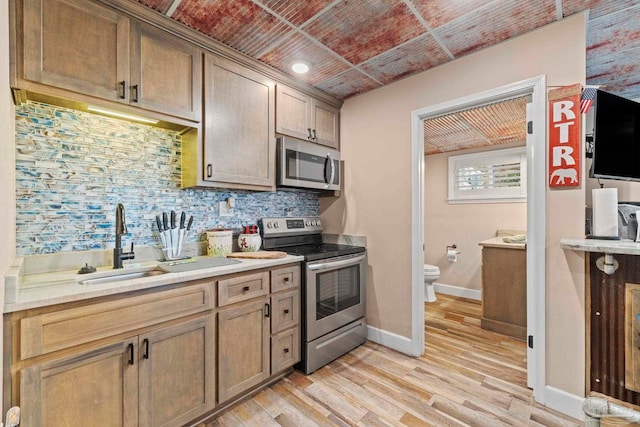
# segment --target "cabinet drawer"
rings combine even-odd
[[[222,280],[218,281],[218,306],[224,306],[262,296],[269,294],[269,272],[263,272]]]
[[[271,371],[272,375],[292,366],[300,360],[300,331],[298,327],[296,327],[272,336],[271,341]]]
[[[287,267],[274,270],[271,273],[271,291],[276,292],[299,287],[300,283],[300,266],[293,266],[291,267]]]
[[[272,295],[271,320],[271,332],[276,333],[291,327],[298,325],[299,321],[300,303],[299,290],[294,290],[288,292]]]
[[[214,305],[210,290],[212,286],[208,282],[196,285],[182,287],[156,293],[124,298],[118,300],[94,304],[25,318],[20,321],[20,357],[24,359],[127,332],[143,327],[211,309]]]

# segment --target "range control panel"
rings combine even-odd
[[[313,234],[322,233],[322,225],[319,217],[278,217],[276,218],[263,218],[261,221],[261,231],[264,236],[293,235]]]

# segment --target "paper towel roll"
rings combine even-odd
[[[593,211],[592,230],[593,237],[618,237],[618,199],[617,188],[600,188],[592,190]]]
[[[457,261],[458,252],[457,251],[453,249],[449,249],[447,252],[447,257],[449,262],[453,262],[452,263]]]

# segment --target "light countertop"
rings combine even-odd
[[[503,237],[505,236],[499,236],[488,239],[484,240],[478,243],[480,246],[487,247],[514,249],[522,250],[526,249],[526,243],[510,243],[504,242]]]
[[[10,289],[6,294],[4,309],[5,313],[104,296],[201,279],[212,278],[224,275],[266,268],[303,261],[304,257],[288,255],[284,258],[274,259],[237,259],[241,263],[211,268],[204,268],[183,272],[176,273],[172,272],[159,275],[102,284],[82,285],[77,282],[89,276],[77,274],[77,269],[49,272],[41,272],[33,274],[23,274],[22,258],[17,258],[4,277]],[[158,261],[149,261],[136,264],[124,270],[131,272],[142,271],[152,269],[158,265]],[[106,271],[111,267],[100,267],[97,272]]]
[[[561,248],[579,251],[617,254],[640,255],[640,242],[635,242],[631,240],[611,240],[589,239],[574,239],[564,238],[560,240]]]

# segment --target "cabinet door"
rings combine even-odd
[[[218,390],[220,403],[224,402],[266,379],[270,373],[269,364],[270,342],[269,331],[269,316],[268,298],[259,298],[223,309],[218,312]]]
[[[276,109],[276,132],[280,134],[286,135],[306,140],[311,140],[312,133],[312,98],[305,94],[283,85],[278,84],[277,88]]]
[[[170,426],[181,425],[203,414],[215,406],[215,356],[214,315],[210,314],[199,318],[173,326],[161,329],[139,337],[140,347],[139,353],[140,367],[140,426]]]
[[[138,367],[134,356],[137,352],[138,343],[137,339],[130,339],[103,347],[89,352],[85,352],[43,363],[23,369],[20,373],[20,389],[21,425],[27,426],[52,427],[80,425],[102,427],[138,426]]]
[[[331,147],[337,150],[339,149],[339,109],[336,108],[326,103],[314,99],[313,110],[314,126],[316,139],[314,141],[316,143]]]
[[[106,99],[128,102],[128,93],[124,89],[129,79],[129,18],[97,3],[84,0],[25,0],[23,12],[23,73],[25,79]]]
[[[274,123],[275,95],[273,82],[265,77],[225,59],[208,54],[205,59],[205,118],[204,141],[204,180],[251,186],[256,189],[270,190],[275,188],[275,144]]]
[[[189,120],[200,121],[201,117],[201,106],[202,52],[193,45],[148,25],[136,22],[132,25],[131,62],[131,86],[130,99],[132,104],[143,108],[184,118]]]

